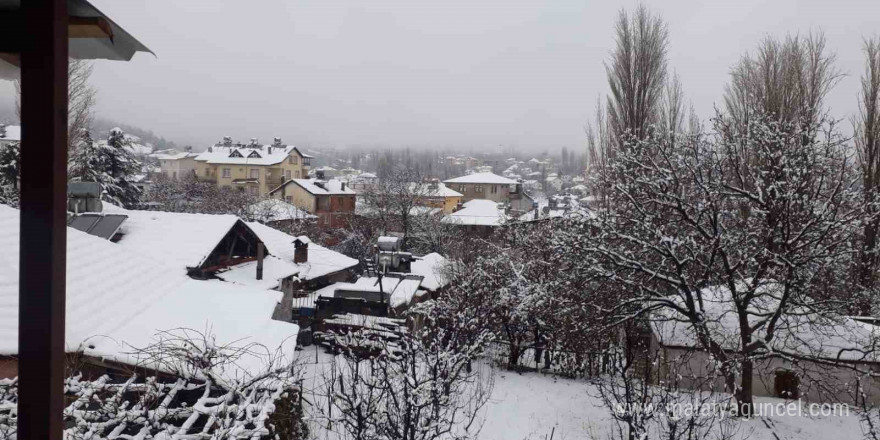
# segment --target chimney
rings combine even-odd
[[[269,146],[268,149],[268,154],[270,154],[271,156],[272,152],[272,146]]]
[[[344,182],[341,182],[341,190],[344,191],[346,190],[346,182],[342,181]]]
[[[295,250],[294,255],[294,263],[299,264],[308,262],[308,244],[309,244],[307,239],[303,240],[301,236],[294,241]]]
[[[258,280],[263,280],[263,267],[265,248],[263,242],[258,242],[257,247],[257,255],[256,278]]]

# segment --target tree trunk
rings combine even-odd
[[[742,375],[740,387],[736,392],[735,395],[737,406],[737,413],[739,416],[748,418],[752,416],[754,412],[754,406],[752,386],[753,384],[753,361],[749,359],[745,359],[742,364]]]

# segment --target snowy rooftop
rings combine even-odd
[[[134,347],[142,347],[154,342],[152,338],[159,331],[186,327],[201,331],[208,329],[216,336],[218,343],[229,343],[240,340],[261,344],[273,349],[284,344],[285,355],[292,359],[297,328],[292,324],[270,320],[280,293],[259,291],[216,281],[194,281],[164,259],[154,259],[145,254],[69,228],[68,235],[66,319],[66,348],[67,352],[82,351],[89,355],[129,363],[136,362],[130,353]],[[0,204],[0,246],[5,250],[0,257],[0,354],[15,355],[18,351],[18,295],[19,215],[18,210]],[[259,359],[242,359],[238,366],[248,372]]]
[[[279,286],[282,279],[298,274],[301,271],[299,267],[291,261],[285,261],[273,256],[268,256],[264,258],[263,272],[263,280],[256,280],[256,273],[257,261],[251,261],[240,264],[218,272],[215,275],[222,280],[236,284],[248,286],[265,290],[271,289],[275,289]]]
[[[425,277],[421,283],[421,287],[430,291],[435,291],[446,285],[449,281],[445,275],[446,266],[449,260],[437,253],[431,253],[422,257],[416,258],[411,264],[411,273]]]
[[[476,173],[463,176],[443,181],[444,183],[469,184],[516,184],[517,181],[489,172],[484,172],[480,173]]]
[[[278,199],[265,199],[248,207],[248,213],[251,218],[264,222],[290,220],[296,220],[313,219],[317,217],[298,207],[285,201]]]
[[[463,208],[453,213],[449,216],[443,219],[443,222],[462,225],[487,226],[498,226],[502,224],[506,221],[506,215],[497,202],[484,199],[475,199],[463,204]]]
[[[200,266],[239,219],[232,215],[219,215],[131,210],[120,208],[105,202],[103,212],[124,214],[129,217],[123,224],[119,232],[123,234],[117,245],[132,251],[172,264],[176,269],[183,270]]]
[[[430,184],[419,184],[413,183],[411,186],[416,189],[412,192],[429,197],[463,197],[463,194],[449,188],[443,183],[438,183],[435,187],[431,187]]]
[[[880,327],[859,322],[847,317],[821,317],[815,313],[804,315],[792,310],[782,316],[775,328],[775,333],[770,345],[772,351],[829,359],[868,361],[880,362],[880,353],[873,351],[880,338]],[[740,348],[738,316],[735,311],[729,288],[717,286],[703,289],[701,293],[703,298],[703,312],[713,339],[727,349],[736,350]],[[661,343],[668,346],[699,347],[692,324],[668,309],[662,309],[651,316],[653,329]],[[777,289],[776,285],[770,283],[757,288],[762,294],[756,298],[750,311],[749,322],[754,326],[771,315],[776,308],[777,301],[769,290]],[[765,325],[757,330],[752,340],[764,340]]]
[[[154,153],[149,155],[149,156],[159,160],[177,160],[187,158],[194,158],[198,156],[198,153],[185,152],[181,152],[174,150],[165,150],[162,152]]]
[[[294,150],[299,151],[296,147],[289,145],[276,146],[268,145],[260,145],[252,146],[236,145],[232,146],[214,145],[207,150],[195,156],[195,160],[202,161],[212,164],[271,165],[276,165],[287,159],[288,155]],[[304,157],[312,157],[301,153],[299,154]]]
[[[285,184],[291,183],[291,182],[298,185],[310,193],[316,195],[354,195],[357,193],[348,186],[343,189],[343,182],[336,179],[323,180],[313,179],[292,179]]]
[[[308,244],[308,262],[299,264],[293,264],[295,249],[293,242],[298,238],[256,222],[246,222],[247,226],[251,228],[264,243],[268,252],[279,259],[296,267],[298,277],[303,280],[310,280],[354,267],[358,264],[357,260],[313,243]]]

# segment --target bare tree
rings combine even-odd
[[[94,116],[93,110],[96,100],[97,90],[88,83],[93,72],[93,65],[89,60],[71,59],[68,64],[68,150],[71,151],[76,148],[84,138],[92,123]],[[20,119],[21,89],[20,80],[15,80],[15,86],[17,95],[16,104],[16,110]]]
[[[348,346],[342,348],[342,360],[338,357],[325,380],[328,409],[326,415],[330,421],[341,424],[344,438],[359,439],[437,440],[448,438],[466,439],[475,438],[479,431],[479,416],[491,393],[491,374],[471,365],[482,352],[488,336],[486,332],[471,333],[476,315],[468,314],[466,319],[450,314],[441,319],[437,313],[425,313],[419,321],[424,325],[411,331],[399,331],[395,337],[370,337],[375,330],[364,328],[346,336]],[[431,312],[440,311],[432,307]]]
[[[851,238],[863,219],[863,204],[850,166],[844,139],[829,122],[822,130],[814,126],[787,125],[769,118],[754,120],[739,132],[718,117],[715,130],[725,135],[703,136],[674,143],[664,136],[633,141],[617,153],[609,184],[609,209],[585,227],[596,232],[578,233],[570,239],[570,247],[587,249],[585,260],[596,259],[583,269],[604,279],[623,295],[605,313],[615,324],[667,311],[690,328],[696,341],[716,362],[743,415],[751,414],[754,361],[770,353],[798,358],[811,356],[785,350],[784,336],[805,322],[838,321],[841,305],[830,292],[849,288],[846,275],[855,251]],[[709,309],[720,306],[737,318],[730,331],[722,336],[717,331],[719,315]],[[754,147],[746,157],[740,147],[745,143]],[[817,138],[807,134],[820,131],[825,134]]]
[[[359,193],[365,207],[366,214],[375,217],[382,226],[383,233],[387,234],[392,231],[401,232],[405,241],[412,230],[413,216],[418,215],[416,208],[425,203],[426,198],[430,195],[431,189],[427,183],[423,182],[423,176],[416,170],[399,166],[389,167],[380,177],[377,183]]]
[[[616,46],[610,62],[606,66],[611,94],[608,98],[607,111],[611,129],[612,139],[616,145],[620,145],[626,132],[639,138],[647,135],[651,125],[657,121],[661,111],[663,95],[667,80],[668,27],[660,16],[652,14],[645,5],[640,5],[631,15],[625,10],[620,10],[615,27],[615,38]]]
[[[827,50],[825,36],[821,33],[812,33],[806,36],[790,35],[783,40],[772,37],[765,38],[754,53],[743,56],[732,69],[730,82],[726,87],[724,100],[727,113],[737,124],[744,125],[754,118],[772,117],[779,121],[814,126],[824,113],[824,98],[841,77],[840,72],[833,66],[837,56]]]
[[[861,251],[859,271],[859,280],[863,288],[870,290],[876,286],[876,273],[880,259],[878,255],[878,231],[880,231],[880,218],[877,205],[880,201],[877,196],[880,185],[880,37],[875,37],[865,40],[863,49],[865,53],[866,63],[865,71],[861,79],[861,90],[859,98],[859,115],[853,120],[854,130],[854,140],[861,170],[862,185],[866,204],[870,217],[863,227],[863,246]],[[861,301],[858,312],[866,315],[871,313],[871,306],[869,302]]]

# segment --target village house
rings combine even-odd
[[[268,292],[214,280],[196,280],[186,276],[186,271],[175,264],[177,260],[164,258],[175,253],[175,249],[156,243],[154,252],[146,252],[68,228],[67,235],[67,293],[66,348],[68,356],[98,372],[128,372],[134,366],[146,366],[132,353],[134,348],[144,347],[152,343],[156,332],[180,328],[204,329],[210,325],[218,343],[246,340],[283,349],[280,353],[293,361],[297,326],[270,319],[281,297],[281,292]],[[0,379],[17,376],[18,270],[17,257],[0,264],[0,277],[9,282],[0,283],[0,312],[6,320],[0,331]],[[0,246],[12,256],[19,256],[19,210],[0,204]],[[259,367],[258,360],[244,358],[238,366],[243,374]]]
[[[206,151],[199,153],[185,152],[154,155],[159,161],[162,172],[168,177],[173,179],[193,175],[200,181],[210,182],[222,188],[234,189],[246,191],[256,196],[265,196],[274,188],[280,185],[286,180],[307,177],[312,156],[303,153],[294,146],[283,144],[280,138],[276,137],[271,145],[261,145],[255,137],[248,144],[234,143],[228,135],[220,142],[209,147]]]
[[[286,180],[303,178],[308,175],[308,170],[312,156],[302,153],[294,146],[283,144],[277,136],[271,145],[262,145],[254,138],[247,144],[233,144],[230,137],[224,137],[222,142],[214,145],[194,158],[196,165],[196,175],[199,180],[213,182],[222,188],[230,188],[243,189],[254,195],[265,196],[273,189],[279,186]]]
[[[441,209],[443,214],[451,214],[458,206],[462,201],[464,195],[447,187],[444,183],[435,180],[425,183],[413,183],[414,188],[412,192],[418,196],[416,202],[420,206]]]
[[[776,325],[768,354],[755,358],[752,385],[753,395],[817,402],[841,402],[858,406],[864,403],[875,405],[880,403],[880,381],[864,373],[880,371],[880,355],[876,348],[880,332],[876,320],[842,317],[834,319],[797,315],[786,315]],[[723,378],[713,372],[713,358],[698,342],[693,326],[682,316],[665,309],[651,314],[648,325],[626,337],[628,346],[637,347],[645,367],[642,371],[653,381],[675,378],[684,388],[724,390]],[[717,286],[703,289],[704,307],[712,338],[728,351],[740,350],[738,334],[739,323],[728,288]],[[763,332],[758,329],[755,339],[763,338]],[[759,319],[758,311],[749,320]]]
[[[333,179],[328,180],[314,179],[290,179],[269,192],[269,196],[292,204],[316,216],[319,226],[332,229],[341,228],[346,226],[354,214],[356,202],[356,192],[348,186],[346,182]]]
[[[509,205],[513,211],[526,212],[532,208],[533,199],[525,193],[520,182],[489,172],[483,172],[462,176],[444,181],[447,187],[462,194],[462,200],[466,202],[477,199],[484,199]]]
[[[195,158],[199,154],[188,151],[181,152],[174,150],[168,150],[151,154],[150,157],[158,161],[160,168],[160,173],[169,179],[175,180],[184,178],[188,176],[195,176],[196,170],[196,165]]]
[[[501,203],[490,200],[482,199],[476,199],[464,203],[461,208],[441,220],[445,223],[450,224],[477,235],[485,237],[489,235],[498,227],[504,224],[510,218]]]

